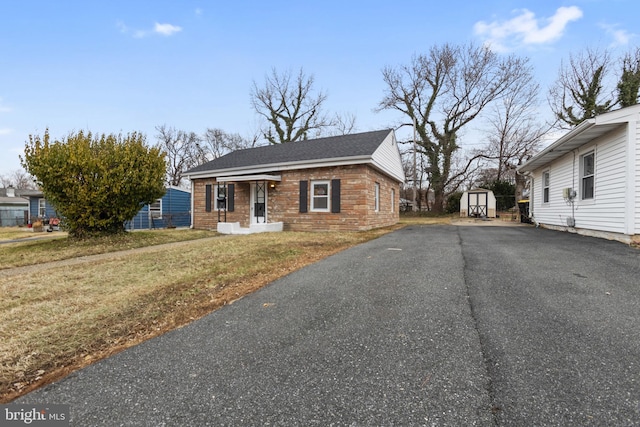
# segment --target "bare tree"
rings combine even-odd
[[[251,102],[256,112],[267,120],[268,124],[263,131],[264,138],[271,144],[283,143],[307,139],[310,132],[316,132],[318,136],[324,129],[333,123],[322,113],[322,105],[325,101],[327,96],[323,91],[314,92],[314,75],[306,76],[302,68],[295,77],[288,71],[281,74],[272,68],[271,74],[266,76],[264,86],[259,87],[254,80],[251,95]]]
[[[333,136],[346,135],[351,134],[357,131],[356,121],[356,116],[351,113],[336,113],[334,120],[333,119],[332,129],[329,133]]]
[[[0,175],[0,185],[5,188],[11,186],[18,189],[37,189],[37,187],[34,178],[27,173],[24,169],[18,169],[10,172],[4,175]]]
[[[236,133],[228,133],[221,129],[217,128],[207,128],[200,143],[200,155],[203,157],[198,160],[199,165],[200,164],[219,157],[232,151],[254,147],[257,141],[257,137],[249,140]]]
[[[571,55],[568,63],[562,62],[557,79],[550,89],[548,97],[550,107],[557,120],[557,126],[564,129],[571,128],[588,119],[612,109],[615,104],[613,92],[604,89],[610,72],[611,58],[607,50],[587,49],[575,55]]]
[[[155,127],[157,132],[156,137],[158,141],[157,146],[166,154],[167,174],[167,180],[169,185],[180,186],[183,179],[183,173],[187,170],[198,165],[203,156],[202,155],[200,145],[200,137],[193,132],[188,132],[169,127],[165,125]]]
[[[535,82],[530,67],[522,78],[514,83],[500,100],[492,105],[487,118],[488,128],[486,132],[488,143],[482,152],[485,158],[493,161],[495,168],[494,181],[513,180],[516,186],[516,199],[520,198],[525,185],[525,177],[516,174],[516,168],[533,156],[539,150],[541,138],[550,130],[551,126],[541,123],[538,119],[539,115],[537,111],[539,90],[539,85]]]
[[[452,158],[451,177],[448,181],[446,189],[446,197],[450,194],[458,191],[462,188],[472,188],[474,187],[473,183],[477,182],[480,175],[486,166],[484,158],[476,153],[469,155],[458,151],[453,154]]]
[[[454,173],[452,169],[453,154],[459,149],[458,134],[466,125],[475,119],[492,102],[500,98],[525,72],[528,61],[511,56],[501,59],[486,46],[467,45],[459,46],[446,44],[432,47],[428,53],[414,57],[410,64],[396,68],[387,67],[383,71],[383,77],[387,87],[386,95],[379,105],[379,110],[395,109],[416,122],[416,128],[422,152],[428,158],[430,184],[435,196],[434,208],[435,212],[442,212],[444,201],[451,184],[467,173],[478,156],[470,157],[466,164]]]
[[[626,107],[637,104],[640,90],[640,48],[636,46],[635,51],[626,53],[621,60],[621,73],[618,85],[617,84],[618,102],[621,107]]]

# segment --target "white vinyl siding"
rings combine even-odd
[[[626,185],[625,187],[626,141],[625,129],[619,129],[604,135],[591,143],[554,161],[550,166],[553,171],[553,185],[549,194],[549,204],[543,204],[543,185],[542,172],[548,170],[549,165],[534,172],[533,207],[536,219],[539,223],[566,227],[566,218],[574,216],[577,228],[624,233],[625,215],[624,213]],[[581,200],[581,178],[580,163],[582,156],[594,151],[594,199]],[[576,198],[573,212],[571,204],[564,202],[562,188],[572,188],[579,194]]]
[[[405,176],[398,146],[393,133],[390,133],[372,155],[373,164],[378,168],[390,176],[394,178],[399,182],[405,182]]]
[[[634,222],[635,234],[640,235],[640,141],[640,121],[636,121],[635,124],[634,144],[635,148],[634,162],[635,168],[634,174],[635,176],[635,203]]]

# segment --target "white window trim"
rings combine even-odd
[[[377,182],[375,182],[374,187],[374,210],[375,212],[379,212],[380,208],[380,184]]]
[[[46,215],[46,199],[42,198],[39,198],[38,201],[38,217],[44,218]]]
[[[149,204],[149,214],[152,218],[157,219],[158,219],[162,218],[163,212],[163,206],[162,199],[158,199],[153,203],[159,202],[159,206],[160,205],[158,210],[152,210],[152,204]]]
[[[550,202],[550,170],[547,170],[542,172],[542,203],[547,206]],[[545,199],[545,188],[547,191],[547,196],[545,201]],[[546,184],[545,182],[545,175],[548,177]]]
[[[392,213],[395,212],[395,189],[391,189],[391,211]]]
[[[579,192],[581,202],[590,203],[594,203],[596,194],[595,187],[596,155],[595,149],[594,149],[580,155],[579,160]],[[584,159],[588,156],[593,156],[593,173],[587,177],[584,176]],[[592,176],[593,180],[592,188],[593,186],[593,195],[589,198],[585,198],[584,195],[585,188],[584,187],[584,179]]]
[[[330,212],[331,204],[331,186],[329,180],[319,180],[317,181],[311,181],[310,190],[310,211],[315,212]],[[314,187],[317,185],[326,185],[327,189],[326,200],[327,198],[327,208],[315,208],[315,198],[318,196],[315,196]]]

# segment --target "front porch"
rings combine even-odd
[[[217,224],[217,232],[224,234],[250,234],[268,232],[279,232],[283,231],[283,223],[281,222],[268,223],[252,224],[248,227],[241,227],[239,222],[221,222]]]
[[[268,232],[283,232],[283,222],[269,222],[267,217],[269,212],[268,205],[269,191],[275,189],[277,183],[281,181],[281,175],[261,174],[259,175],[249,175],[217,177],[215,190],[216,196],[216,206],[218,214],[217,231],[222,234],[248,234]],[[231,217],[228,221],[228,212]]]

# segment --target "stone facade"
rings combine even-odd
[[[281,176],[281,182],[267,182],[267,223],[282,222],[286,231],[358,231],[387,226],[397,223],[399,219],[399,183],[367,165],[353,165],[274,172],[272,173]],[[219,217],[221,221],[225,221],[224,212],[215,209],[215,201],[211,195],[212,207],[210,212],[206,212],[206,185],[211,185],[212,190],[217,184],[214,178],[193,180],[194,217],[193,222],[194,228],[207,229],[216,229]],[[318,212],[310,210],[312,181],[329,181],[340,179],[340,213]],[[248,227],[250,223],[250,182],[234,182],[234,192],[233,211],[226,211],[226,222],[239,222],[242,227]],[[300,212],[300,181],[308,181],[306,212]],[[380,185],[377,211],[375,198],[376,184]]]

